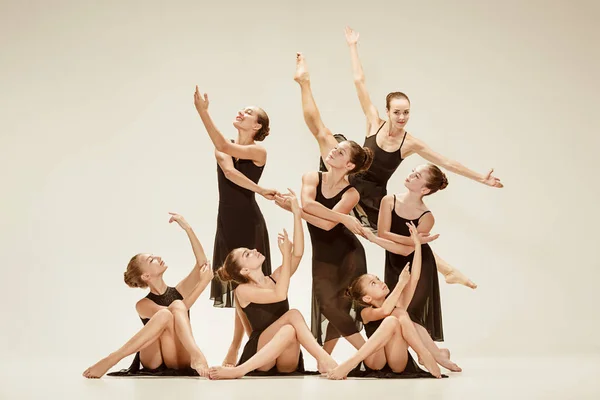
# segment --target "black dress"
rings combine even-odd
[[[370,368],[363,362],[348,375],[350,377],[385,378],[405,379],[414,378],[436,378],[428,372],[420,368],[413,358],[409,351],[407,350],[408,359],[405,369],[401,372],[394,372],[387,363],[381,370],[375,370]],[[375,321],[371,321],[364,324],[365,331],[368,339],[370,338],[379,327],[383,321],[383,319]],[[361,369],[361,364],[364,368],[364,370]],[[359,312],[358,316],[362,320]],[[448,376],[442,375],[444,377]]]
[[[349,336],[360,331],[361,325],[353,316],[352,301],[345,296],[345,291],[355,278],[367,273],[365,252],[363,246],[354,234],[343,225],[339,224],[327,231],[307,223],[313,249],[312,262],[312,297],[311,330],[319,344],[341,337]],[[340,200],[345,192],[353,186],[348,185],[332,198],[325,198],[322,193],[322,173],[319,171],[319,181],[316,192],[316,201],[331,210]]]
[[[214,244],[212,266],[214,271],[221,267],[225,259],[231,250],[241,247],[255,249],[264,255],[265,259],[262,265],[262,270],[265,275],[271,275],[271,268],[270,249],[268,233],[264,218],[255,198],[255,193],[239,186],[227,179],[222,169],[217,165],[219,197],[219,204],[217,220],[217,227]],[[233,289],[237,286],[233,283],[224,283],[215,275],[211,283],[210,298],[214,300],[214,307],[227,307],[231,308],[235,306]],[[252,181],[258,183],[264,168],[256,166],[252,160],[234,159],[234,167]]]
[[[261,334],[289,310],[289,303],[287,298],[279,302],[267,304],[250,303],[242,309],[246,316],[251,327],[252,331],[239,360],[237,366],[244,363],[257,353],[258,342]],[[253,371],[246,375],[259,376],[313,374],[314,372],[305,371],[302,350],[299,353],[298,365],[295,372],[289,373],[282,373],[278,371],[276,365],[268,371]],[[268,277],[275,282],[271,276]]]
[[[443,341],[442,312],[436,261],[433,252],[428,244],[421,245],[422,261],[420,278],[412,300],[407,311],[413,321],[425,327],[434,341]],[[385,270],[384,281],[391,291],[396,285],[400,274],[407,262],[413,263],[414,252],[407,256],[395,254],[386,250]],[[422,216],[430,211],[424,212],[419,218],[412,220],[405,219],[396,213],[396,198],[394,195],[394,206],[391,212],[392,214],[390,232],[400,235],[410,237],[410,232],[406,223],[412,221],[417,227]]]
[[[181,369],[176,369],[168,368],[164,363],[156,369],[151,369],[143,367],[140,360],[140,352],[137,352],[132,363],[129,368],[106,374],[109,376],[127,376],[131,377],[140,376],[199,376],[196,370],[190,367]],[[183,300],[183,297],[175,287],[167,287],[166,291],[161,295],[157,295],[151,292],[146,297],[155,303],[160,306],[167,307],[175,300]],[[150,319],[148,318],[140,318],[143,324],[146,325]],[[189,309],[188,311],[188,318],[189,316]]]
[[[356,188],[360,195],[360,199],[359,204],[366,214],[368,221],[364,221],[361,217],[362,213],[355,208],[353,211],[355,216],[360,220],[370,225],[372,229],[377,229],[378,215],[381,201],[387,193],[387,183],[399,166],[403,160],[401,156],[401,149],[405,139],[406,133],[403,138],[399,149],[393,152],[388,152],[378,147],[376,138],[381,129],[385,124],[385,121],[377,131],[376,134],[365,138],[364,147],[370,148],[373,152],[374,157],[370,168],[364,172],[350,177],[350,183]],[[337,134],[333,136],[340,142],[347,139],[343,135]],[[326,171],[326,168],[321,158],[320,165],[321,171]]]

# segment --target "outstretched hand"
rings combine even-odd
[[[357,43],[359,38],[359,33],[355,31],[351,28],[347,26],[345,28],[345,34],[348,45],[353,45]]]
[[[184,217],[176,213],[170,212],[169,213],[171,216],[169,220],[169,223],[176,222],[181,228],[185,230],[189,228],[190,228],[190,226],[184,218]]]
[[[502,188],[504,187],[499,178],[493,176],[492,174],[494,170],[493,167],[484,179],[483,183],[489,186],[493,187]]]
[[[210,263],[211,262],[207,260],[201,267],[200,270],[200,279],[212,280],[214,273]]]
[[[293,244],[289,239],[287,231],[284,228],[283,233],[278,233],[278,246],[282,254],[282,255],[291,254]]]
[[[208,97],[206,93],[205,92],[202,96],[200,93],[197,84],[196,86],[196,90],[194,96],[194,103],[196,108],[198,112],[205,111],[208,109],[209,103]]]
[[[288,193],[282,194],[278,193],[275,197],[275,203],[282,208],[293,213],[297,216],[301,211],[298,201],[296,193],[292,189],[288,188]]]
[[[270,189],[262,188],[259,194],[268,200],[275,200],[276,196],[280,194],[279,193],[276,189]]]
[[[410,270],[409,268],[410,262],[407,262],[400,275],[398,281],[398,285],[404,285],[409,281],[410,277]]]
[[[417,232],[417,228],[412,221],[406,223],[409,229],[412,241],[417,246],[421,244],[421,238],[418,231]]]

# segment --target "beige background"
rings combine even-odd
[[[386,93],[401,89],[412,99],[412,118],[407,129],[436,150],[482,173],[493,166],[506,187],[499,191],[451,174],[448,189],[426,200],[437,219],[434,231],[442,235],[433,248],[479,283],[477,291],[441,284],[446,340],[459,362],[463,356],[527,356],[598,351],[595,289],[600,276],[596,254],[598,122],[598,3],[593,1],[470,1],[444,2],[239,2],[119,2],[1,2],[0,112],[2,205],[1,218],[3,357],[66,357],[93,361],[115,348],[142,326],[133,305],[145,292],[128,288],[121,278],[128,259],[138,251],[160,253],[171,266],[164,279],[174,285],[193,265],[193,256],[184,232],[167,223],[169,210],[181,213],[190,221],[211,257],[217,209],[216,165],[212,145],[192,104],[195,84],[210,95],[210,114],[227,137],[236,134],[231,124],[238,108],[259,104],[272,117],[271,135],[264,143],[270,153],[261,184],[267,187],[300,189],[300,174],[318,167],[318,147],[302,121],[299,89],[292,79],[296,50],[306,53],[316,98],[326,124],[362,144],[365,124],[352,83],[349,55],[342,30],[347,23],[361,33],[360,50],[371,96],[382,114]],[[231,310],[213,309],[205,291],[191,313],[195,336],[212,364],[220,363],[227,348],[233,321]],[[290,289],[291,304],[310,319],[310,241],[306,230],[306,255]],[[275,265],[280,259],[275,240],[278,229],[291,228],[291,217],[261,197],[260,204],[270,230]],[[401,191],[404,177],[423,160],[414,155],[403,163],[389,184],[390,192]],[[384,251],[366,242],[369,271],[383,275]],[[344,343],[335,352],[342,359],[350,350]]]

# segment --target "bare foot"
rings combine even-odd
[[[462,372],[462,369],[456,364],[450,360],[450,353],[449,349],[441,348],[440,353],[436,359],[437,363],[447,369],[453,372]],[[423,360],[419,357],[418,362],[423,366]]]
[[[318,370],[321,374],[326,374],[328,373],[337,367],[338,367],[338,364],[330,357],[327,359],[321,360],[317,362],[317,366]]]
[[[214,380],[231,379],[237,379],[242,377],[243,373],[236,367],[232,368],[228,367],[223,367],[220,366],[216,367],[210,367],[209,372],[210,379]]]
[[[209,378],[209,368],[206,360],[204,356],[202,355],[203,356],[196,358],[198,359],[192,359],[190,365],[194,370],[196,370],[200,377]]]
[[[101,378],[106,372],[117,363],[113,359],[110,355],[109,357],[104,358],[95,364],[84,371],[82,375],[89,379],[96,379]]]
[[[331,380],[344,380],[346,379],[349,372],[350,372],[351,368],[349,369],[342,364],[327,373],[327,378]]]
[[[294,76],[294,80],[299,83],[302,83],[309,82],[310,78],[303,54],[298,52],[297,54],[296,69]]]
[[[428,355],[424,361],[423,365],[433,376],[437,378],[441,378],[441,372],[438,365],[436,361],[431,354],[428,354]]]
[[[468,287],[472,289],[476,289],[477,285],[468,278],[461,272],[455,268],[451,272],[445,275],[445,279],[446,283],[451,284],[461,284]]]

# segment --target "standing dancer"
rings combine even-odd
[[[241,247],[255,248],[264,255],[265,259],[262,265],[263,273],[268,276],[271,272],[271,265],[268,232],[264,218],[255,198],[255,192],[269,200],[273,199],[277,191],[263,188],[258,185],[266,163],[267,153],[265,148],[256,143],[265,139],[269,134],[269,118],[262,108],[248,107],[238,112],[233,123],[238,132],[237,140],[228,141],[215,126],[208,112],[209,101],[207,94],[201,95],[196,86],[194,103],[209,136],[215,147],[215,155],[217,162],[219,201],[216,232],[213,255],[213,268],[218,270],[231,250]],[[214,300],[214,307],[235,307],[234,289],[236,285],[232,282],[225,284],[216,278],[212,280],[210,298]],[[235,312],[234,336],[223,365],[235,365],[245,328]]]
[[[136,309],[144,327],[119,349],[84,371],[83,376],[87,378],[100,378],[112,367],[125,357],[137,353],[135,358],[129,369],[108,374],[113,376],[126,375],[136,375],[140,370],[140,363],[147,374],[153,375],[176,374],[192,375],[190,367],[202,377],[208,377],[208,368],[206,359],[194,340],[189,318],[189,310],[211,280],[213,275],[202,246],[192,229],[182,216],[171,212],[169,223],[175,222],[186,232],[191,243],[196,261],[194,268],[176,287],[167,286],[162,277],[168,267],[161,257],[151,254],[137,254],[130,261],[124,274],[125,283],[132,288],[150,288],[148,295],[136,303]]]
[[[289,239],[286,231],[278,235],[278,245],[283,257],[282,265],[270,275],[265,276],[261,267],[266,257],[255,249],[239,248],[230,252],[223,265],[218,271],[219,278],[225,281],[233,280],[237,282],[236,296],[242,313],[251,326],[251,335],[236,367],[214,367],[210,369],[210,379],[231,379],[241,377],[252,372],[265,375],[279,375],[305,371],[302,353],[300,349],[301,344],[317,361],[320,373],[327,373],[338,365],[319,345],[311,333],[304,319],[298,310],[289,310],[288,291],[291,276],[296,272],[303,255],[304,241],[300,207],[294,193],[290,190],[288,195],[282,200],[286,207],[292,211],[294,218],[293,244]]]
[[[366,273],[366,260],[364,248],[354,234],[362,234],[360,222],[349,215],[360,199],[358,193],[349,183],[348,176],[367,170],[372,162],[372,152],[351,141],[337,142],[322,121],[311,92],[307,73],[296,73],[295,80],[300,84],[304,119],[308,127],[317,140],[321,154],[328,172],[313,172],[305,174],[302,179],[302,190],[303,218],[307,220],[313,249],[313,289],[311,326],[314,335],[327,352],[331,353],[339,337],[345,337],[354,347],[359,348],[364,344],[364,339],[359,332],[360,325],[355,322],[351,315],[351,302],[344,295],[345,290],[354,278]]]

